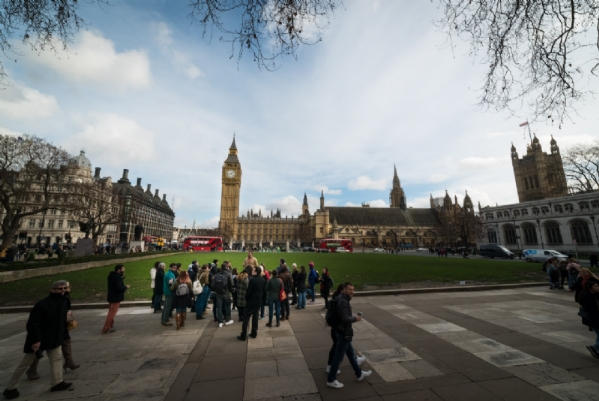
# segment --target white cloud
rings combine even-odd
[[[2,90],[0,90],[0,115],[7,118],[16,119],[36,119],[49,117],[57,113],[60,109],[54,96],[43,94],[37,90],[17,83],[10,83]]]
[[[196,223],[196,227],[205,228],[217,228],[220,220],[220,216],[215,216],[211,218],[203,221],[198,224],[199,223]]]
[[[504,166],[510,163],[510,157],[495,158],[497,157],[488,157],[484,158],[478,157],[469,157],[461,160],[459,162],[460,167],[468,169],[473,169],[477,170],[486,169],[492,169]]]
[[[172,64],[178,72],[186,74],[189,78],[194,79],[202,75],[201,71],[190,59],[190,55],[179,50],[173,49],[174,41],[172,37],[172,32],[166,23],[162,22],[158,23],[154,24],[156,32],[156,41],[165,55],[170,59]]]
[[[293,216],[297,216],[301,214],[301,210],[302,204],[298,199],[293,196],[286,196],[286,197],[272,201],[267,204],[263,213],[263,215],[267,209],[270,214],[270,210],[276,211],[276,209],[280,209],[283,217],[287,215],[289,217]]]
[[[374,180],[364,174],[356,179],[349,180],[348,187],[351,190],[368,190],[366,189],[375,190],[385,190],[388,186],[387,179]]]
[[[65,148],[75,154],[82,148],[87,149],[89,154],[93,155],[92,163],[106,163],[112,166],[127,167],[128,163],[151,160],[156,157],[154,142],[154,132],[139,125],[136,121],[114,114],[92,114],[90,120],[92,121],[84,125],[81,131],[70,138],[64,144]],[[174,203],[177,207],[177,199]]]
[[[131,88],[138,89],[148,86],[151,80],[150,63],[145,50],[131,50],[123,52],[116,52],[114,43],[98,34],[90,31],[82,31],[74,44],[70,46],[68,53],[60,50],[56,54],[50,51],[42,52],[38,56],[32,53],[31,60],[52,69],[68,79],[80,83],[92,83],[104,88],[120,89]]]
[[[7,136],[19,136],[23,134],[0,126],[0,135]]]
[[[439,183],[445,181],[447,178],[447,176],[443,174],[434,174],[430,176],[429,182],[434,183]]]
[[[324,194],[337,195],[342,195],[342,193],[343,193],[341,189],[330,189],[326,186],[315,185],[313,188],[315,190],[320,192],[321,190]]]

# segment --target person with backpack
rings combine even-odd
[[[305,266],[302,265],[298,274],[296,283],[297,287],[298,299],[296,309],[306,309],[306,278],[307,276]]]
[[[290,309],[289,294],[291,293],[293,286],[293,280],[288,268],[286,264],[285,264],[279,276],[283,284],[283,288],[286,295],[285,299],[281,301],[281,320],[289,320],[290,313]]]
[[[231,319],[231,293],[233,286],[232,278],[227,269],[227,264],[223,263],[219,272],[213,276],[213,279],[211,285],[211,289],[215,297],[215,301],[216,316],[220,327],[223,327],[223,324],[228,325],[234,323]]]
[[[357,359],[352,345],[353,333],[352,324],[361,321],[361,315],[355,316],[353,315],[350,303],[354,292],[354,287],[351,283],[345,282],[339,296],[332,300],[330,305],[331,311],[327,320],[330,325],[335,337],[333,357],[328,368],[327,386],[338,389],[344,386],[342,383],[338,382],[336,378],[339,367],[346,354],[359,382],[371,375],[373,371],[363,371],[359,365],[365,358]]]
[[[200,294],[196,296],[196,320],[204,319],[204,315],[206,312],[208,301],[210,297],[211,293],[210,284],[210,274],[208,264],[204,264],[199,274],[199,279],[198,277],[199,285],[203,288]]]
[[[258,324],[258,317],[262,303],[263,294],[265,286],[265,281],[262,275],[262,269],[260,266],[256,267],[247,266],[246,269],[247,273],[251,272],[251,277],[249,281],[245,297],[246,303],[246,308],[245,308],[241,334],[236,338],[241,341],[246,341],[247,337],[247,330],[250,318],[252,321],[251,332],[249,336],[253,338],[257,338]]]
[[[319,279],[320,285],[320,293],[324,300],[324,307],[321,309],[327,309],[327,305],[330,292],[334,285],[334,284],[327,267],[323,267],[322,277]]]
[[[191,302],[192,284],[187,271],[181,271],[177,279],[173,283],[170,288],[174,295],[173,306],[176,310],[175,321],[176,319],[176,330],[178,330],[182,327],[184,327],[187,309]]]
[[[267,298],[269,313],[269,320],[266,326],[272,328],[273,312],[276,311],[276,327],[280,327],[280,307],[281,309],[280,294],[282,288],[283,290],[283,285],[282,281],[278,277],[278,272],[276,269],[271,272],[271,278],[266,284],[265,290]]]
[[[318,273],[314,267],[314,263],[310,261],[309,265],[309,269],[310,269],[308,276],[308,282],[310,287],[311,295],[311,299],[310,304],[314,304],[315,302],[315,284],[319,281],[319,277]]]

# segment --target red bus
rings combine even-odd
[[[183,244],[183,249],[188,250],[193,249],[193,251],[223,251],[223,243],[221,237],[199,236],[189,236],[184,239]]]
[[[347,239],[322,239],[319,245],[319,249],[327,249],[331,252],[336,252],[339,247],[345,250],[342,252],[349,252],[353,253],[353,245],[351,240]]]

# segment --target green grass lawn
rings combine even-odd
[[[394,286],[423,281],[450,284],[464,280],[482,283],[513,283],[517,282],[546,280],[546,275],[541,272],[541,265],[537,263],[513,262],[493,260],[423,257],[419,256],[363,253],[344,254],[285,253],[257,253],[253,255],[270,270],[278,267],[280,257],[285,258],[289,267],[294,263],[307,266],[310,261],[314,262],[319,273],[323,267],[328,267],[336,284],[346,281],[352,282],[358,291],[364,289],[364,285]],[[105,302],[107,287],[106,278],[114,265],[80,271],[22,280],[9,283],[0,284],[0,305],[31,304],[47,295],[51,283],[60,279],[68,280],[72,287],[72,299],[76,302]],[[246,253],[196,253],[192,254],[165,255],[161,258],[126,263],[126,276],[125,283],[132,286],[126,293],[125,301],[151,299],[150,278],[149,271],[157,259],[166,263],[179,262],[186,268],[193,259],[197,259],[201,264],[210,262],[216,257],[221,263],[225,258],[232,262],[233,267],[240,267]]]

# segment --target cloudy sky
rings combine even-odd
[[[221,169],[235,132],[243,171],[240,211],[282,209],[283,214],[299,215],[303,194],[307,193],[312,213],[317,207],[321,189],[328,205],[357,205],[367,201],[373,206],[388,206],[394,163],[408,199],[408,207],[428,207],[429,196],[458,195],[460,203],[466,189],[475,202],[485,205],[518,201],[510,161],[511,141],[523,155],[526,145],[525,129],[517,127],[527,116],[510,117],[507,113],[481,112],[476,102],[485,66],[468,57],[468,48],[460,43],[453,51],[446,46],[446,38],[431,22],[440,15],[435,3],[404,0],[346,2],[345,9],[337,11],[320,44],[300,49],[297,60],[287,57],[276,72],[260,71],[250,57],[237,61],[228,44],[202,38],[202,28],[189,23],[186,1],[121,0],[110,6],[83,5],[82,14],[90,26],[78,33],[68,52],[36,54],[16,41],[13,59],[2,58],[9,75],[7,88],[0,92],[0,134],[28,133],[44,137],[77,155],[84,148],[94,167],[102,167],[102,175],[118,180],[126,167],[133,182],[137,176],[174,202],[176,225],[215,227],[220,209]],[[561,148],[598,139],[599,101],[592,100],[578,106],[578,116],[560,128],[542,123],[532,126],[546,150],[553,134]]]

